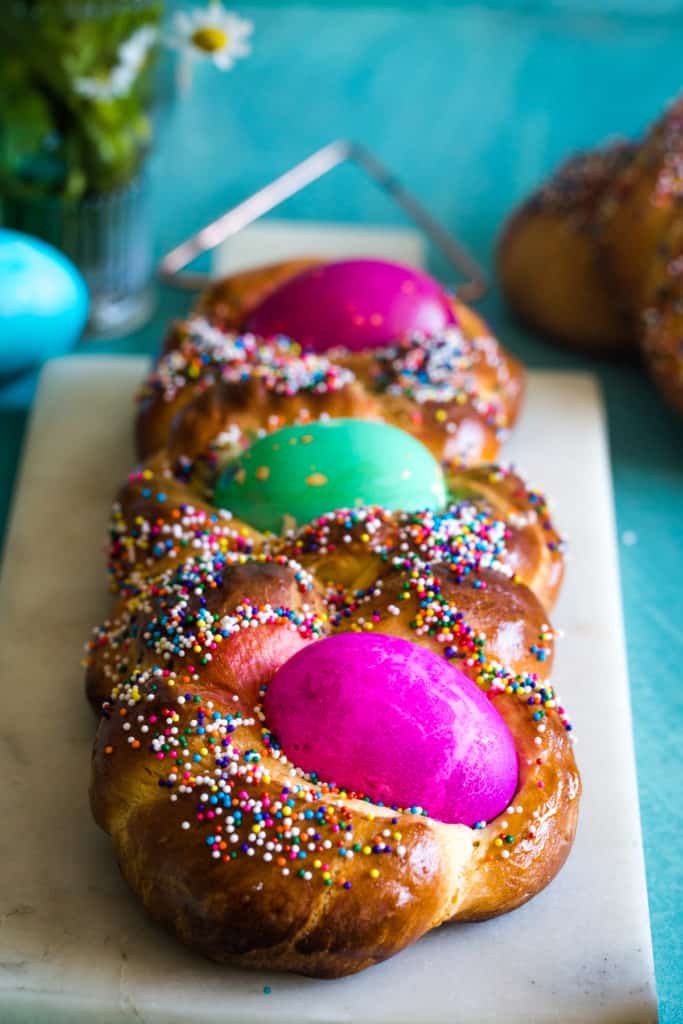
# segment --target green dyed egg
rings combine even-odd
[[[395,427],[379,422],[350,419],[336,419],[307,425],[286,427],[258,440],[242,455],[225,469],[218,481],[214,496],[215,503],[259,529],[279,532],[289,516],[300,525],[334,509],[367,504],[411,511],[421,509],[439,510],[446,505],[446,486],[440,466],[428,450],[412,436]]]

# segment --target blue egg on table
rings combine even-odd
[[[85,326],[89,304],[87,288],[83,277],[69,259],[48,243],[28,235],[8,229],[0,229],[0,377],[17,374],[46,359],[64,354],[72,348]]]

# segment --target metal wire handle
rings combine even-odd
[[[210,275],[183,271],[193,260],[243,229],[344,162],[351,161],[361,167],[375,183],[397,203],[443,254],[458,273],[467,279],[456,288],[458,296],[470,301],[480,299],[488,288],[486,274],[453,235],[449,232],[408,192],[397,178],[364,146],[347,140],[336,140],[317,151],[234,207],[166,254],[159,264],[159,276],[172,287],[190,290],[203,289],[210,281]]]

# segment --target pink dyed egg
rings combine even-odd
[[[382,346],[411,331],[434,333],[454,322],[454,316],[444,291],[436,281],[417,269],[384,261],[364,259],[339,262],[309,269],[283,283],[257,307],[248,320],[247,328],[257,334],[268,337],[280,333],[292,337],[306,348],[320,352],[332,347],[343,346],[356,350]]]
[[[267,722],[291,762],[323,780],[369,796],[375,803],[425,808],[430,817],[446,822],[468,824],[492,819],[509,805],[518,782],[517,756],[511,734],[490,700],[463,674],[438,655],[403,639],[381,635],[346,633],[321,640],[300,650],[277,671],[266,691],[264,709]]]

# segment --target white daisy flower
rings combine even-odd
[[[157,38],[157,30],[151,26],[142,26],[118,47],[116,63],[105,76],[82,76],[75,79],[73,85],[74,91],[84,98],[99,101],[105,101],[122,97],[128,94],[144,65],[148,55]]]
[[[149,24],[138,29],[126,40],[120,46],[118,52],[118,63],[134,69],[136,73],[140,71],[145,62],[148,54],[156,42],[159,30]]]
[[[207,58],[223,71],[233,68],[236,59],[247,56],[251,51],[248,39],[253,29],[252,22],[226,10],[218,0],[212,0],[206,8],[197,9],[190,12],[179,12],[174,15],[173,22],[175,33],[171,40],[171,45],[194,56]]]

